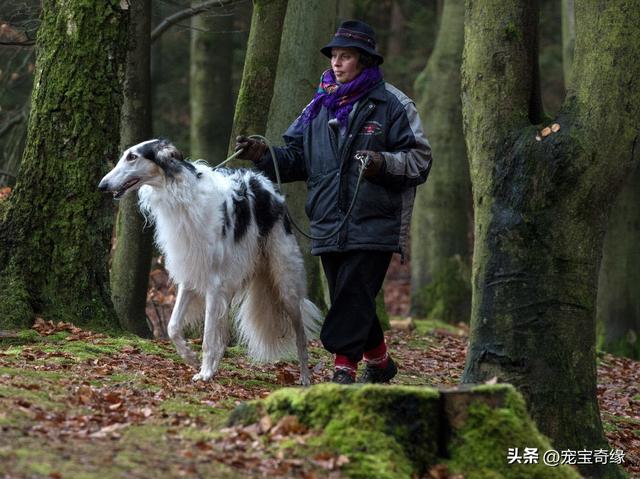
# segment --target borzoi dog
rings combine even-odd
[[[181,357],[197,368],[196,354],[188,347],[183,334],[183,326],[204,320],[203,352],[200,372],[192,377],[194,381],[211,379],[217,371],[229,339],[228,313],[231,305],[239,305],[236,318],[240,342],[246,345],[251,360],[270,361],[285,357],[297,350],[303,386],[311,383],[308,367],[307,335],[317,335],[322,319],[320,311],[306,298],[306,282],[302,257],[285,212],[283,197],[275,191],[272,183],[260,173],[244,169],[213,169],[200,162],[191,163],[184,160],[180,152],[168,140],[154,139],[134,146],[126,150],[114,168],[100,181],[99,190],[112,192],[116,199],[131,191],[138,190],[140,208],[155,224],[156,242],[165,255],[166,267],[179,290],[168,327],[168,333]]]

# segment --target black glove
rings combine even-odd
[[[257,140],[241,135],[236,138],[235,151],[243,150],[238,156],[239,159],[251,161],[255,163],[259,161],[267,148],[267,145]]]
[[[363,173],[363,177],[374,177],[380,174],[384,167],[384,158],[381,153],[372,151],[365,150],[361,150],[356,152],[356,158],[359,159],[366,156],[366,167]]]

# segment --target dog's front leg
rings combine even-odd
[[[185,316],[190,304],[196,297],[197,293],[184,287],[183,285],[179,285],[175,304],[168,326],[168,335],[174,344],[179,355],[189,364],[196,368],[198,365],[196,354],[190,349],[183,335],[183,331]]]
[[[206,293],[206,308],[204,334],[202,346],[203,350],[203,357],[200,372],[193,376],[193,381],[206,381],[212,378],[217,371],[221,360],[224,354],[229,338],[229,324],[227,316],[229,302],[229,298],[224,294],[218,290],[212,290]]]

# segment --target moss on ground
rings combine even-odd
[[[414,471],[423,471],[435,461],[437,450],[437,428],[439,409],[439,395],[435,389],[404,386],[389,387],[373,385],[348,387],[332,384],[323,384],[305,389],[282,389],[275,392],[262,402],[254,402],[242,405],[232,413],[230,420],[232,424],[256,422],[264,414],[269,414],[275,421],[287,415],[296,415],[302,424],[321,433],[309,441],[305,448],[346,455],[351,461],[343,467],[344,473],[353,478],[393,478],[410,477]]]
[[[441,395],[438,390],[426,387],[364,385],[350,386],[324,384],[305,389],[280,389],[265,399],[241,404],[229,416],[229,425],[251,425],[268,414],[274,422],[291,414],[316,434],[301,446],[294,441],[282,442],[279,447],[292,451],[294,457],[304,457],[321,452],[346,455],[350,461],[340,470],[349,478],[408,478],[420,476],[438,463],[446,463],[451,474],[461,474],[468,479],[531,479],[580,478],[578,474],[567,466],[549,467],[542,464],[542,453],[552,447],[528,417],[522,396],[510,385],[481,385],[469,392],[475,400],[471,401],[463,425],[450,426],[445,417]],[[537,448],[540,453],[539,464],[508,464],[507,456],[509,448],[516,447],[522,452],[525,447]],[[450,427],[454,428],[447,433],[443,432]]]

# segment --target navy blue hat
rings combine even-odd
[[[378,64],[382,64],[384,59],[376,50],[376,38],[374,30],[367,24],[363,22],[355,20],[344,21],[340,26],[331,41],[324,47],[320,50],[324,55],[331,58],[331,52],[332,48],[356,48],[372,56],[376,59]]]

